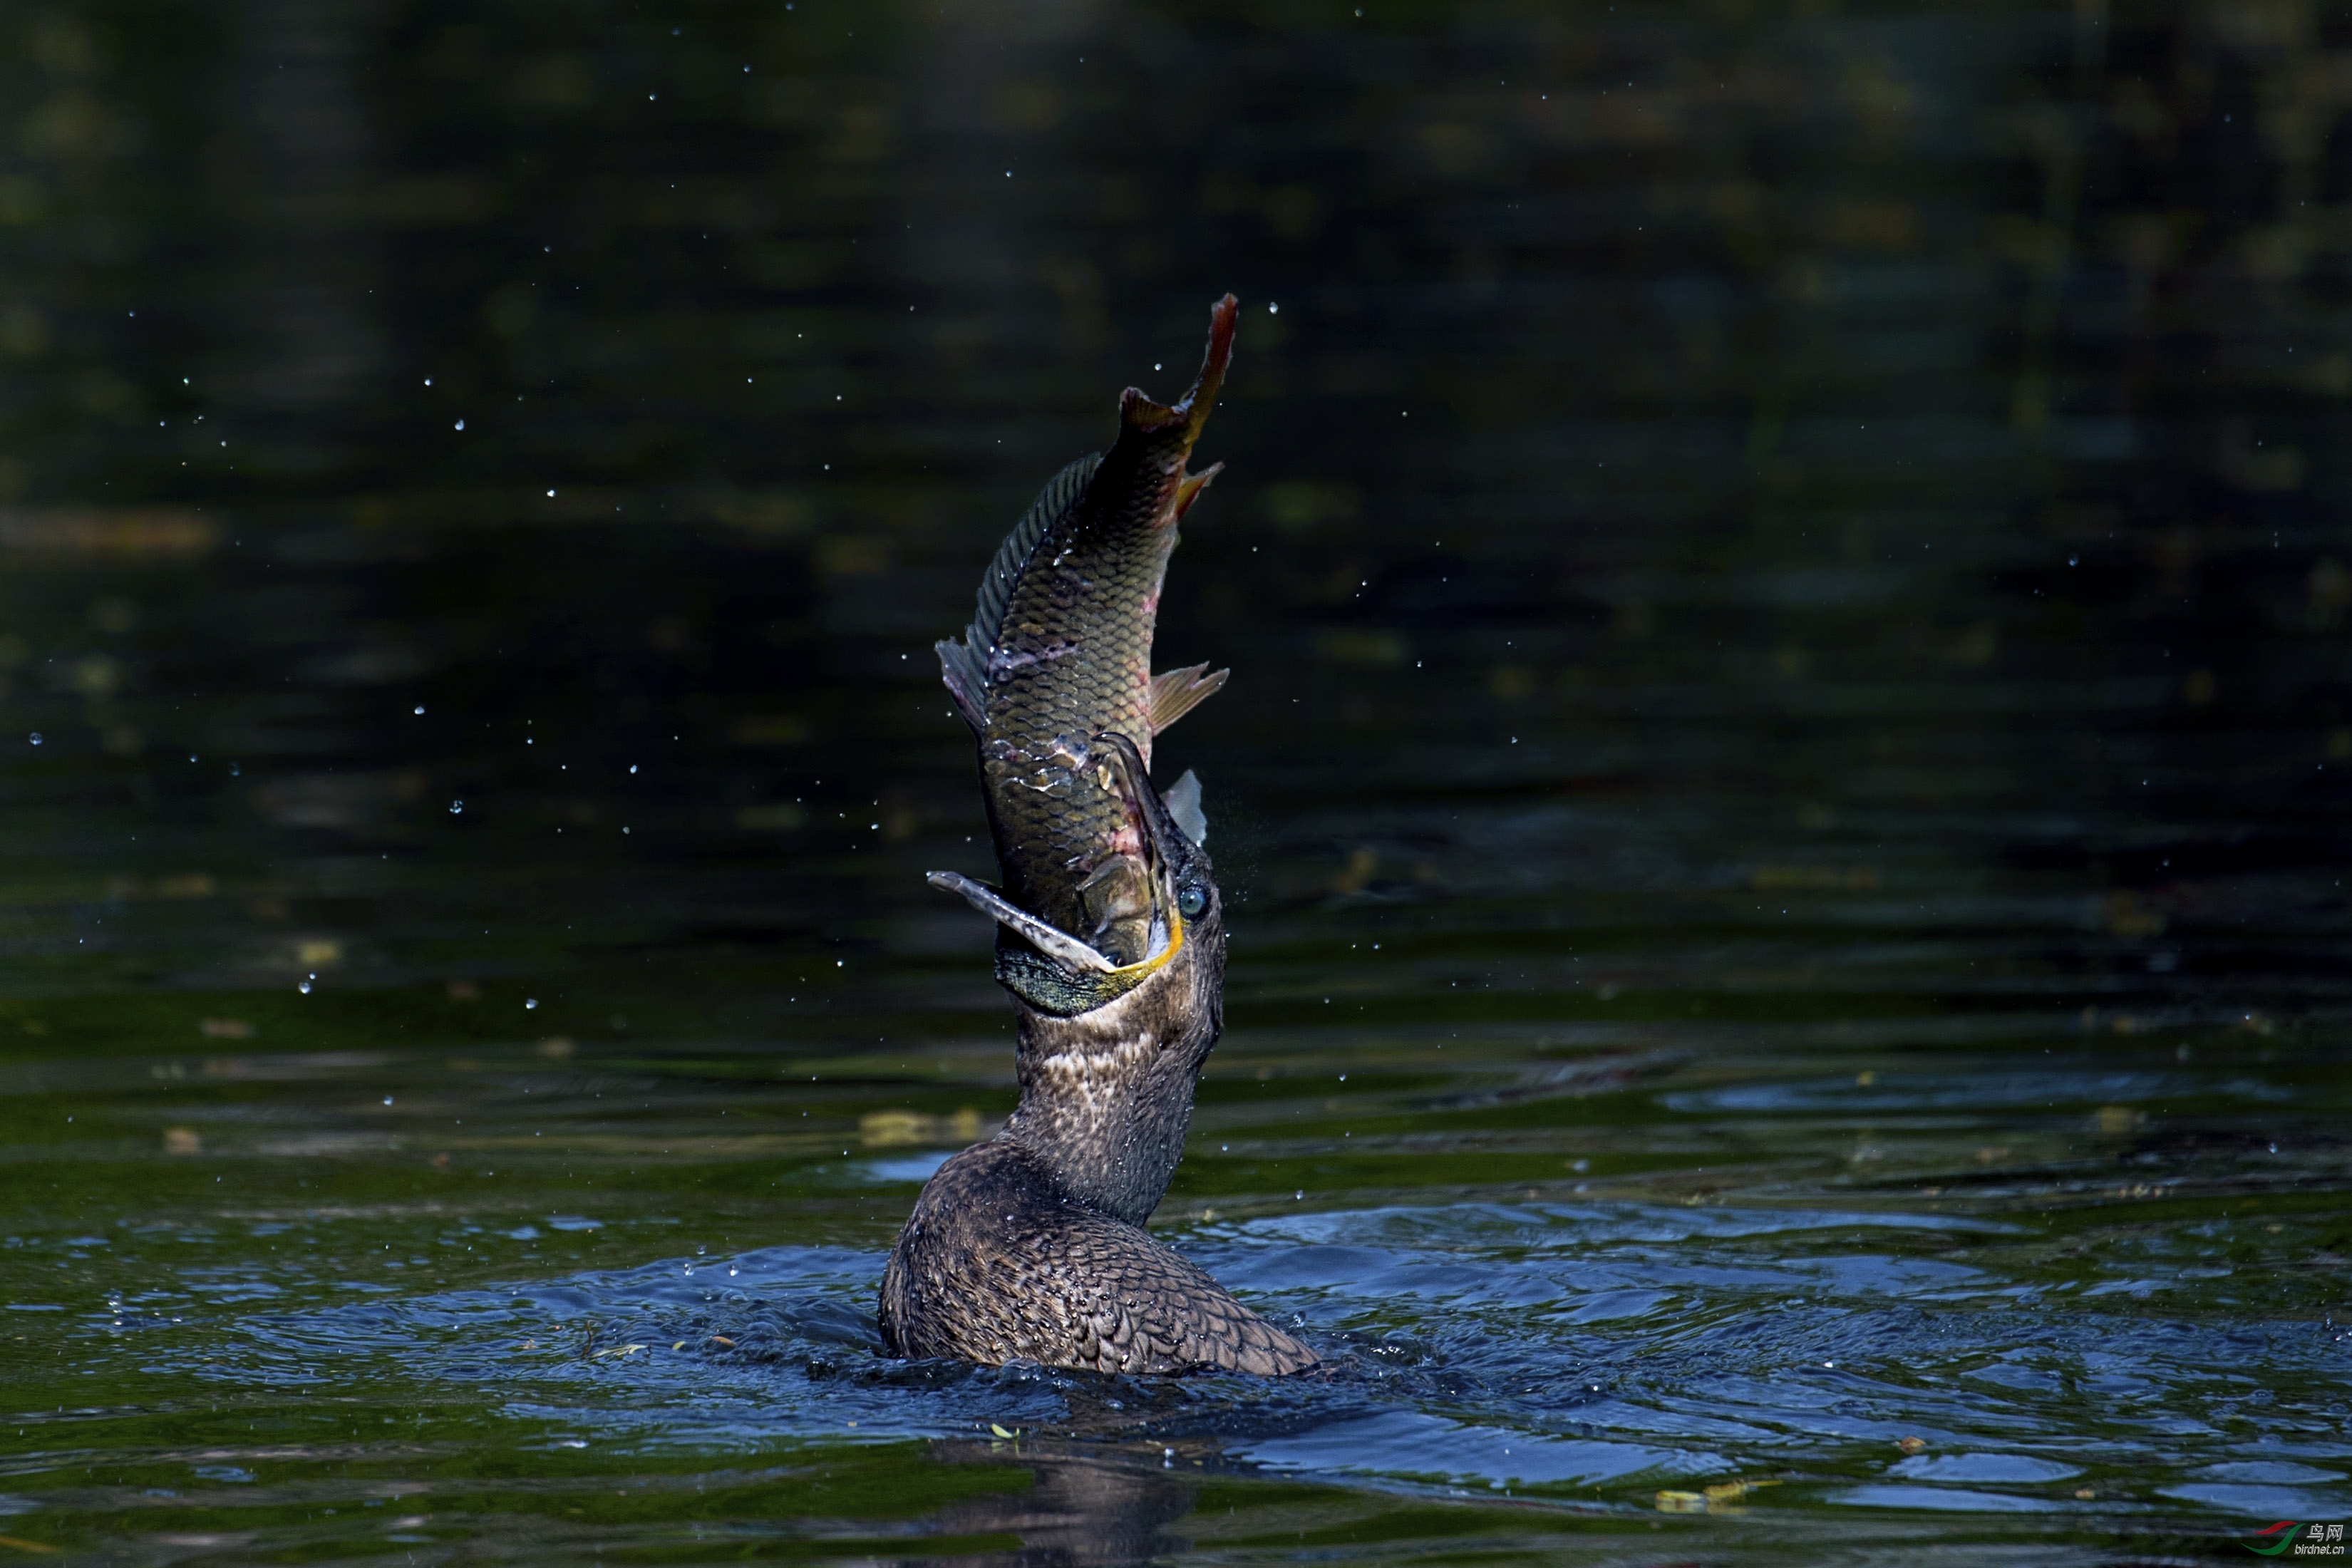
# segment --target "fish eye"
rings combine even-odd
[[[1205,891],[1196,887],[1188,887],[1180,890],[1177,900],[1178,908],[1181,914],[1189,918],[1197,918],[1204,910],[1208,900]]]

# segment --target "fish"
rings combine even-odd
[[[974,616],[961,637],[937,644],[944,685],[975,739],[1003,889],[993,893],[962,878],[933,881],[966,895],[1024,942],[1074,976],[1127,971],[1148,962],[1172,929],[1144,841],[1133,792],[1120,787],[1118,761],[1101,737],[1122,735],[1148,770],[1153,739],[1224,684],[1229,672],[1201,664],[1152,675],[1150,659],[1161,588],[1181,521],[1223,467],[1221,462],[1194,474],[1187,467],[1230,364],[1240,309],[1230,293],[1213,305],[1202,367],[1181,401],[1163,405],[1132,386],[1120,395],[1118,434],[1108,451],[1078,458],[1051,479],[1001,546],[982,579]]]

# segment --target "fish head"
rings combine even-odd
[[[1078,885],[1077,893],[1083,925],[1082,934],[1092,945],[1119,964],[1138,963],[1149,956],[1160,921],[1156,919],[1161,909],[1150,864],[1141,855],[1120,853],[1108,856]]]
[[[1139,959],[1103,972],[1079,973],[1035,951],[1010,931],[1000,931],[996,969],[999,981],[1036,1011],[1062,1019],[1089,1013],[1146,988],[1189,996],[1208,967],[1222,976],[1223,942],[1222,901],[1209,858],[1150,782],[1138,746],[1125,733],[1108,731],[1095,738],[1095,750],[1136,820],[1139,851],[1113,858],[1116,869],[1095,884],[1103,897],[1117,890],[1121,923],[1138,926]]]

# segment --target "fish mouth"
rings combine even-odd
[[[1000,943],[997,978],[1042,1010],[1066,1016],[1113,1001],[1171,963],[1185,946],[1187,933],[1174,883],[1179,868],[1197,852],[1151,783],[1139,749],[1129,735],[1111,730],[1093,738],[1113,784],[1138,816],[1151,899],[1150,938],[1143,959],[1118,965],[1089,943],[1015,906],[995,889],[952,871],[928,872],[930,885],[953,892],[1028,943],[1030,951]]]

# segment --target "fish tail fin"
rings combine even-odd
[[[1202,367],[1184,398],[1172,406],[1157,404],[1139,389],[1130,387],[1121,396],[1121,418],[1125,426],[1140,434],[1154,434],[1181,426],[1187,447],[1197,438],[1212,409],[1229,365],[1238,319],[1238,300],[1229,292],[1213,307],[1211,330]]]
[[[942,679],[961,716],[977,736],[985,731],[986,657],[976,647],[967,633],[967,640],[943,640],[935,645],[940,664]]]
[[[1210,673],[1206,662],[1165,672],[1151,679],[1147,707],[1147,721],[1154,735],[1166,730],[1201,701],[1223,687],[1231,671],[1223,669]]]

